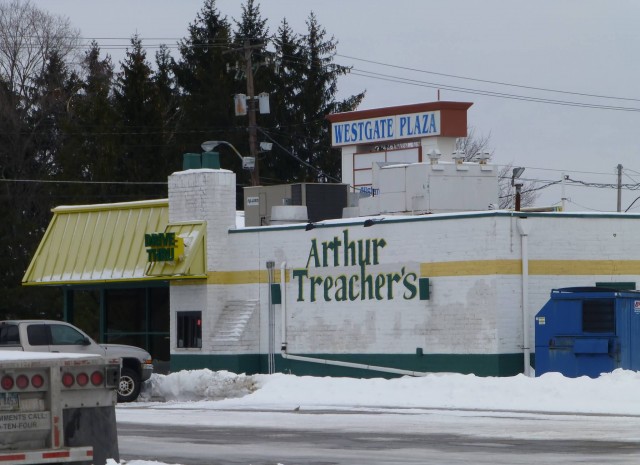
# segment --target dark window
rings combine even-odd
[[[187,311],[185,312],[177,312],[177,348],[202,348],[202,328],[201,311]]]
[[[5,345],[20,344],[19,336],[18,327],[17,325],[4,325],[0,327],[0,345]]]
[[[49,341],[48,330],[47,326],[43,324],[35,324],[27,326],[27,334],[28,340],[30,345],[35,346],[42,346],[49,345]]]
[[[614,303],[614,299],[601,300],[591,299],[583,301],[582,324],[583,332],[604,333],[611,333],[615,332]]]
[[[145,314],[145,289],[135,288],[137,289],[108,289],[105,294],[107,332],[110,337],[109,342],[130,343],[130,341],[120,340],[113,339],[126,333],[137,333],[146,331]]]
[[[81,333],[75,329],[68,326],[62,325],[50,325],[51,335],[51,345],[84,345],[85,340],[85,336]]]

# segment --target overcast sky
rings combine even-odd
[[[553,0],[533,1],[463,0],[429,1],[422,0],[264,0],[260,5],[263,17],[268,19],[272,33],[284,17],[296,32],[305,33],[305,20],[313,10],[320,24],[339,41],[337,63],[353,66],[353,73],[339,82],[343,97],[365,89],[367,93],[361,109],[434,101],[439,87],[442,100],[472,101],[468,123],[479,135],[490,135],[495,163],[527,167],[523,178],[558,181],[564,172],[572,179],[593,183],[617,183],[616,165],[624,165],[623,184],[640,184],[640,165],[637,134],[640,123],[640,62],[638,58],[640,1]],[[124,53],[113,45],[124,45],[135,32],[148,41],[150,56],[156,51],[150,45],[162,42],[172,45],[186,34],[186,29],[202,5],[202,0],[34,0],[35,4],[51,12],[69,17],[85,39],[97,38],[103,49],[119,61]],[[569,210],[616,210],[616,189],[566,186]],[[241,0],[217,0],[217,7],[227,18],[240,18]],[[560,202],[562,188],[558,185],[542,189],[538,203],[548,205]],[[640,191],[624,190],[621,210],[628,208]],[[528,101],[532,98],[557,101],[557,104]],[[640,212],[640,199],[630,211]],[[627,110],[603,109],[616,106]],[[585,94],[616,98],[590,97]],[[480,95],[488,92],[501,96]]]

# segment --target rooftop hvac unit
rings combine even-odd
[[[272,217],[272,211],[274,207],[292,206],[299,206],[306,207],[307,217],[305,221],[314,222],[330,219],[341,218],[344,207],[348,206],[348,184],[312,183],[301,183],[271,186],[244,187],[245,226],[260,226],[273,224]],[[294,209],[278,209],[276,221],[281,224],[287,221],[283,216],[292,216]],[[290,223],[300,222],[301,213],[297,211],[291,219]]]

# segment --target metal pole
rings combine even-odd
[[[275,261],[267,261],[266,265],[268,273],[268,300],[269,298],[268,312],[268,373],[272,375],[275,371],[275,317],[275,313],[272,295],[272,286],[274,282],[274,269]]]
[[[515,211],[520,211],[521,209],[521,189],[522,185],[520,184],[516,184],[515,187],[516,187],[515,204]]]
[[[259,166],[258,160],[256,118],[256,106],[254,100],[254,85],[253,78],[252,49],[249,40],[244,40],[245,64],[245,70],[247,82],[248,109],[249,131],[249,148],[250,156],[255,158],[255,166],[251,174],[251,178],[252,186],[256,186],[260,185]]]
[[[561,187],[562,185],[562,190],[561,197],[562,195],[561,202],[561,208],[563,212],[565,211],[566,207],[566,199],[567,201],[566,194],[566,181],[568,177],[568,176],[563,173],[562,174],[562,180]]]
[[[622,165],[618,163],[617,167],[618,175],[617,196],[617,212],[621,212],[621,199],[622,177]]]
[[[528,236],[530,225],[525,218],[518,218],[517,223],[518,230],[521,237],[522,280],[521,295],[523,342],[523,373],[527,376],[531,376],[531,368],[530,363],[531,351],[529,337],[529,301],[528,297],[529,291],[529,269]]]

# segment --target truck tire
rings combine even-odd
[[[140,377],[134,370],[122,367],[117,396],[118,402],[132,402],[136,400],[141,390],[141,382]]]

